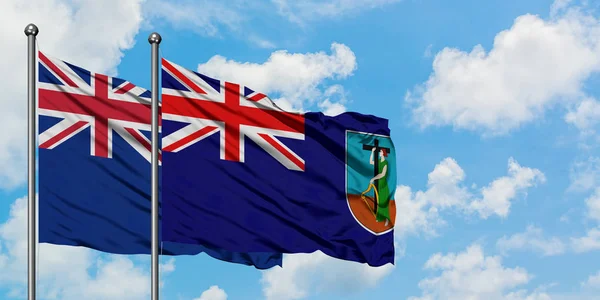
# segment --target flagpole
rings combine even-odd
[[[158,79],[159,72],[158,65],[158,51],[159,45],[162,39],[158,33],[154,32],[149,36],[148,40],[151,45],[151,94],[152,98],[151,107],[152,112],[151,129],[152,138],[151,143],[152,147],[151,160],[151,200],[152,206],[151,210],[152,218],[152,235],[151,244],[152,248],[151,255],[151,271],[152,275],[151,290],[151,300],[158,300],[159,290],[159,268],[158,258],[159,242],[158,227],[159,223],[158,204],[158,141],[158,113],[159,109],[158,92],[159,88]]]
[[[25,27],[24,32],[28,40],[28,74],[27,78],[28,86],[28,176],[28,300],[36,300],[36,245],[37,241],[36,230],[36,218],[37,214],[36,201],[36,170],[35,166],[36,162],[36,71],[36,37],[39,31],[35,24],[30,24]]]

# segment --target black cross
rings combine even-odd
[[[374,141],[374,145],[371,145],[363,144],[363,150],[367,150],[370,151],[375,148],[374,158],[373,156],[374,162],[374,167],[373,171],[374,175],[372,176],[377,176],[378,174],[379,160],[379,154],[380,150],[385,150],[388,154],[390,153],[390,149],[385,147],[381,147],[379,146],[379,142],[376,138]],[[374,200],[374,212],[377,213],[377,207],[378,209],[377,200],[374,196],[373,202]],[[374,185],[377,187],[379,179],[378,179],[374,181]]]

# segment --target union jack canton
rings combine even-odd
[[[242,163],[246,160],[245,153],[245,137],[249,138],[275,159],[289,170],[305,171],[305,160],[280,141],[277,137],[304,140],[304,118],[302,114],[283,111],[278,107],[265,95],[242,85],[212,78],[189,70],[162,58],[162,99],[162,119],[188,124],[162,138],[163,152],[179,152],[216,133],[220,133],[220,159]]]
[[[44,54],[39,52],[40,77],[45,79],[39,81],[39,113],[43,116],[62,118],[58,123],[41,133],[39,137],[39,147],[43,149],[54,149],[85,129],[90,128],[91,155],[104,158],[112,158],[113,150],[113,131],[118,134],[132,147],[149,162],[151,158],[151,142],[140,130],[151,131],[151,92],[122,79],[88,71],[82,68]]]

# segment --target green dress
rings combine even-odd
[[[376,216],[376,220],[379,222],[387,219],[391,221],[389,211],[390,193],[388,185],[388,179],[390,172],[387,159],[383,162],[379,162],[378,167],[378,174],[381,174],[384,166],[387,166],[386,173],[383,177],[379,179],[377,184],[378,200],[378,207]]]

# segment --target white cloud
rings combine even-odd
[[[84,282],[80,282],[79,290],[71,288],[69,285],[63,288],[63,292],[62,299],[81,299],[85,298],[90,299],[126,299],[147,298],[149,293],[149,274],[140,268],[135,266],[131,260],[122,256],[114,256],[109,262],[105,262],[99,259],[96,266],[97,271],[94,277],[89,276]]]
[[[466,188],[459,185],[465,178],[465,172],[453,158],[445,158],[443,161],[436,165],[433,171],[428,174],[428,189],[426,194],[433,206],[445,208],[464,205],[464,203],[469,197],[469,193]]]
[[[338,115],[346,111],[345,103],[347,103],[346,94],[342,85],[333,85],[326,90],[324,94],[325,99],[320,103],[318,103],[318,107],[325,115],[332,116]]]
[[[586,98],[577,105],[575,109],[568,112],[565,117],[565,121],[574,125],[585,133],[589,134],[594,132],[593,128],[600,122],[600,103],[596,99],[590,98]]]
[[[571,0],[555,0],[553,4],[551,6],[550,13],[553,17],[554,16],[568,8],[570,3],[573,1]]]
[[[571,183],[568,189],[570,191],[581,192],[585,192],[591,190],[600,185],[600,157],[590,157],[585,161],[578,161],[574,163],[571,167],[570,173],[570,177]]]
[[[600,227],[596,227],[588,230],[585,236],[571,238],[571,245],[573,249],[576,253],[580,253],[600,250]],[[600,225],[600,187],[597,187],[591,195],[585,200],[586,208],[586,217],[596,222],[596,224]]]
[[[248,38],[251,43],[256,46],[260,48],[268,49],[272,49],[277,47],[275,43],[269,40],[259,37],[255,35],[250,35]]]
[[[340,103],[336,103],[332,102],[328,99],[325,99],[324,101],[318,104],[318,106],[325,115],[331,116],[335,116],[340,114],[346,111],[346,109],[344,105]]]
[[[175,258],[171,257],[165,263],[161,263],[159,266],[159,270],[160,274],[171,273],[175,271]]]
[[[274,51],[265,63],[242,63],[227,59],[219,55],[214,56],[205,63],[198,66],[198,72],[213,77],[242,84],[251,88],[256,91],[264,93],[273,98],[274,94],[280,95],[280,99],[273,99],[276,103],[291,107],[295,110],[302,110],[306,106],[321,102],[327,109],[331,108],[334,113],[342,111],[343,101],[332,102],[331,97],[337,95],[344,90],[339,85],[323,86],[325,80],[340,80],[352,75],[353,71],[357,68],[356,57],[350,48],[343,44],[333,43],[331,47],[331,55],[323,52],[309,53],[290,53],[286,51]],[[321,90],[326,87],[325,93]]]
[[[271,0],[277,7],[280,14],[285,16],[291,21],[300,25],[304,25],[306,21],[310,21],[315,19],[329,17],[338,17],[343,15],[357,12],[361,12],[367,9],[372,9],[384,6],[385,5],[398,2],[401,0],[328,0],[324,1],[318,0],[307,0],[303,1],[285,0]]]
[[[539,170],[520,166],[513,158],[510,158],[508,164],[508,176],[504,176],[496,179],[489,185],[481,190],[483,198],[470,202],[469,209],[478,212],[481,217],[485,219],[491,215],[495,214],[501,217],[507,217],[510,209],[511,204],[510,200],[515,198],[516,194],[540,183],[544,183],[546,179],[543,173]]]
[[[284,255],[283,268],[277,267],[264,271],[262,277],[263,293],[267,300],[291,299],[302,299],[313,293],[333,292],[343,294],[350,294],[376,286],[382,279],[394,270],[394,266],[390,264],[379,267],[371,267],[365,264],[345,261],[328,256],[318,251],[310,254],[302,254]]]
[[[581,283],[582,287],[592,289],[596,289],[600,290],[600,271],[599,271],[594,275],[590,275],[586,281]]]
[[[571,238],[571,242],[573,250],[578,253],[589,252],[589,251],[600,250],[600,228],[593,228],[588,231],[586,236],[581,237]]]
[[[25,2],[18,0],[4,0],[0,12],[0,40],[0,52],[3,58],[0,62],[0,69],[11,71],[0,73],[0,88],[3,92],[0,102],[2,109],[0,123],[3,133],[0,137],[0,188],[11,188],[25,182],[26,140],[26,109],[27,105],[26,80],[26,37],[23,31],[27,23],[34,22],[39,28],[38,47],[49,54],[97,72],[103,72],[113,76],[125,50],[132,47],[142,19],[141,12],[141,0],[74,1],[62,0],[34,0]]]
[[[569,208],[564,214],[563,213],[559,219],[559,221],[566,223],[570,223],[571,221],[572,216],[576,211],[576,209],[574,208]]]
[[[259,48],[270,49],[277,47],[273,42],[254,33],[252,29],[253,15],[260,18],[274,9],[267,4],[254,1],[250,6],[246,0],[231,0],[225,1],[203,0],[147,0],[143,7],[144,15],[147,19],[144,25],[148,28],[159,27],[158,22],[167,21],[174,28],[183,31],[194,32],[202,36],[220,39],[233,35],[246,41],[251,45]]]
[[[78,299],[148,299],[150,288],[150,276],[149,271],[136,265],[127,256],[109,255],[102,257],[95,251],[82,247],[73,247],[44,244],[39,244],[38,267],[38,292],[41,298]],[[9,219],[0,226],[0,286],[10,289],[14,295],[24,296],[26,286],[27,258],[27,205],[26,198],[19,198],[12,204]],[[170,261],[163,276],[174,269],[173,261]]]
[[[439,211],[453,207],[463,207],[470,196],[469,192],[466,187],[460,184],[464,179],[465,175],[463,170],[453,158],[446,158],[435,166],[434,170],[428,174],[427,191],[418,191],[413,194],[409,186],[399,186],[396,191],[395,198],[397,202],[397,213],[395,229],[395,233],[400,237],[410,233],[415,233],[422,232],[429,236],[437,235],[436,228],[445,225],[445,221],[439,217]]]
[[[215,285],[204,291],[199,298],[195,298],[194,300],[227,300],[227,296],[226,292],[222,289]]]
[[[510,268],[503,266],[501,256],[485,256],[482,247],[477,244],[473,244],[464,251],[457,254],[451,253],[444,255],[437,253],[431,256],[424,266],[425,270],[439,271],[439,275],[426,278],[419,282],[419,287],[423,292],[421,297],[411,297],[412,300],[423,299],[445,299],[449,300],[458,299],[543,299],[550,299],[539,293],[529,295],[524,291],[512,291],[517,287],[527,284],[533,276],[521,267]]]
[[[409,186],[398,186],[395,195],[397,211],[396,223],[394,231],[400,240],[407,235],[423,233],[427,236],[437,236],[437,229],[447,224],[443,219],[439,217],[439,209],[431,204],[429,198],[425,196],[417,196],[428,194],[420,191],[414,197]]]
[[[444,158],[428,176],[427,190],[413,193],[408,186],[399,186],[396,193],[397,213],[395,232],[401,237],[410,234],[417,234],[421,232],[429,236],[435,236],[437,228],[445,225],[445,221],[440,217],[440,213],[445,210],[454,210],[467,214],[476,213],[483,219],[493,215],[505,218],[509,213],[511,204],[519,192],[523,192],[537,183],[546,181],[543,174],[540,170],[521,166],[511,157],[508,161],[508,175],[496,179],[476,193],[471,190],[463,182],[465,178],[465,172],[453,158]]]
[[[544,237],[542,229],[532,226],[528,226],[525,232],[515,234],[509,237],[504,236],[497,241],[496,245],[499,250],[503,253],[513,250],[529,250],[541,253],[544,256],[550,256],[562,254],[566,251],[566,245],[559,239],[555,237],[548,238]]]
[[[487,53],[481,45],[475,46],[470,53],[453,48],[445,48],[436,55],[433,64],[433,72],[425,83],[408,92],[405,99],[412,107],[414,120],[423,128],[431,126],[450,125],[457,129],[463,129],[481,132],[484,136],[505,134],[512,130],[542,117],[547,109],[557,105],[565,106],[584,99],[583,84],[592,74],[600,70],[600,24],[597,18],[584,14],[582,10],[566,8],[566,1],[558,1],[554,7],[555,14],[549,21],[530,14],[517,17],[512,27],[497,34],[494,40],[493,48]]]
[[[173,1],[155,0],[149,0],[144,6],[144,14],[153,20],[159,19],[167,21],[178,29],[195,31],[200,34],[208,36],[218,36],[220,31],[219,27],[224,26],[231,30],[238,30],[246,20],[245,14],[239,11],[240,1],[228,1],[225,5],[225,2],[201,0],[177,0]]]
[[[586,205],[587,209],[587,216],[592,219],[598,221],[600,224],[600,187],[598,187],[592,195],[585,200]]]
[[[548,300],[555,299],[554,297],[542,291],[535,291],[532,293],[527,292],[529,291],[524,290],[520,290],[518,291],[509,293],[502,298],[502,300]],[[572,300],[577,299],[576,297]]]

